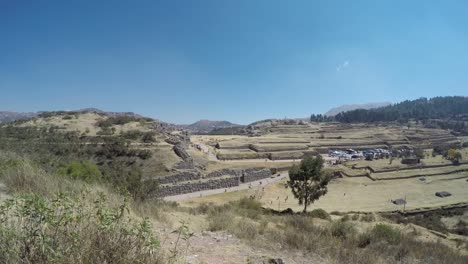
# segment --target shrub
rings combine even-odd
[[[248,239],[251,240],[255,238],[259,232],[258,229],[259,229],[259,225],[251,220],[249,219],[244,218],[239,220],[237,220],[235,225],[231,225],[229,229],[235,235],[240,238]]]
[[[79,180],[89,183],[100,181],[102,177],[101,173],[96,165],[88,161],[83,161],[79,162],[75,161],[67,165],[68,166],[63,167],[58,170],[58,174],[71,177],[72,179]]]
[[[448,233],[448,231],[445,225],[441,220],[441,216],[434,214],[427,214],[423,215],[419,215],[409,220],[413,223],[424,227],[433,230],[444,233]]]
[[[156,141],[154,137],[155,136],[155,132],[151,131],[149,132],[147,132],[143,133],[143,134],[141,138],[143,142],[147,143],[154,142]]]
[[[347,214],[343,216],[340,220],[341,221],[345,222],[350,220],[351,218],[349,214]]]
[[[393,228],[392,227],[385,224],[377,224],[371,231],[371,240],[378,241],[386,241],[387,243],[395,245],[400,243],[402,238],[402,235],[400,231]]]
[[[454,232],[459,235],[468,236],[468,225],[465,221],[461,220],[456,224],[456,225],[453,231]]]
[[[344,239],[349,238],[355,234],[355,230],[353,226],[350,223],[342,221],[336,221],[332,223],[330,227],[331,234],[336,237]]]
[[[211,231],[216,231],[227,230],[232,223],[234,217],[232,214],[226,213],[214,213],[216,214],[209,215],[208,218],[208,229]]]
[[[324,210],[319,208],[317,209],[315,209],[307,213],[305,214],[313,218],[318,218],[326,220],[331,220],[331,216]]]
[[[9,191],[13,193],[29,193],[33,192],[48,196],[54,194],[60,190],[75,191],[79,188],[80,184],[72,183],[66,179],[56,179],[59,178],[48,174],[43,170],[34,166],[27,161],[23,161],[22,163],[16,166],[9,167],[1,172],[0,176],[5,185],[8,186]]]
[[[368,213],[368,214],[363,215],[360,220],[366,222],[371,222],[375,221],[375,217],[372,213]]]
[[[138,150],[136,156],[140,158],[141,159],[145,160],[151,158],[152,156],[152,152],[149,150]]]
[[[162,261],[157,256],[159,241],[152,233],[148,219],[136,222],[124,214],[128,207],[125,199],[116,209],[106,206],[106,197],[102,194],[92,203],[85,203],[87,193],[80,198],[74,198],[61,194],[49,200],[40,195],[28,194],[6,201],[0,207],[0,220],[2,224],[0,228],[0,258],[7,263],[90,263],[94,262],[103,263],[157,263]]]
[[[253,198],[249,197],[244,197],[236,201],[234,201],[228,204],[231,208],[232,209],[240,215],[251,219],[258,219],[260,215],[262,212],[262,204],[257,200]]]
[[[141,131],[137,130],[128,130],[130,131],[122,132],[121,131],[121,135],[124,139],[135,140],[136,140],[141,137],[142,133]]]

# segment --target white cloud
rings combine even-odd
[[[350,65],[349,61],[345,60],[347,61],[345,61],[341,63],[337,66],[336,71],[340,71],[344,69],[345,68],[346,68]]]

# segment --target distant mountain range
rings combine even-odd
[[[244,127],[241,125],[235,124],[228,121],[218,121],[204,120],[200,120],[192,124],[184,126],[184,129],[186,129],[193,132],[200,133],[207,133],[220,129],[238,127]]]
[[[38,115],[38,113],[28,112],[16,112],[4,111],[0,111],[0,124],[3,123],[14,122],[12,121],[28,119],[34,117]]]
[[[350,111],[358,109],[363,109],[367,110],[369,109],[373,109],[390,105],[392,104],[389,102],[373,102],[375,103],[357,104],[344,105],[337,107],[333,108],[328,111],[323,115],[328,116],[334,116],[342,112]]]

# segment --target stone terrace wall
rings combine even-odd
[[[272,171],[266,168],[252,168],[250,169],[223,169],[215,171],[205,175],[202,175],[198,172],[180,172],[171,176],[157,178],[156,180],[160,185],[159,189],[155,194],[156,196],[161,197],[189,193],[206,190],[215,189],[220,189],[239,186],[240,182],[246,183],[271,177]]]
[[[233,177],[218,179],[212,179],[205,181],[186,183],[179,184],[173,185],[164,185],[160,187],[157,193],[157,196],[161,197],[189,193],[206,190],[228,188],[232,187],[239,186],[239,177]]]
[[[265,169],[247,169],[243,171],[243,174],[241,178],[241,181],[245,183],[267,178],[271,177],[272,173],[270,169]]]
[[[241,177],[243,171],[238,169],[222,169],[220,170],[214,171],[204,176],[204,178],[213,178],[230,175],[230,176],[234,176]]]
[[[179,172],[179,173],[169,176],[164,177],[156,178],[156,181],[160,184],[175,184],[179,182],[197,180],[201,179],[201,175],[200,173],[188,172]]]
[[[187,161],[181,161],[175,165],[174,166],[173,168],[176,169],[185,170],[183,169],[187,170],[190,169],[194,169],[194,165],[193,161],[189,160]]]

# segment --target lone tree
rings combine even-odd
[[[290,178],[287,184],[292,190],[293,195],[299,200],[299,205],[304,205],[303,213],[307,211],[307,206],[314,202],[327,193],[327,186],[330,180],[330,176],[323,171],[323,159],[319,154],[317,157],[305,156],[299,166],[295,165],[289,170],[289,176]]]
[[[451,160],[453,163],[458,164],[460,160],[461,158],[462,160],[462,154],[458,151],[454,149],[449,149],[447,153],[447,159]]]

